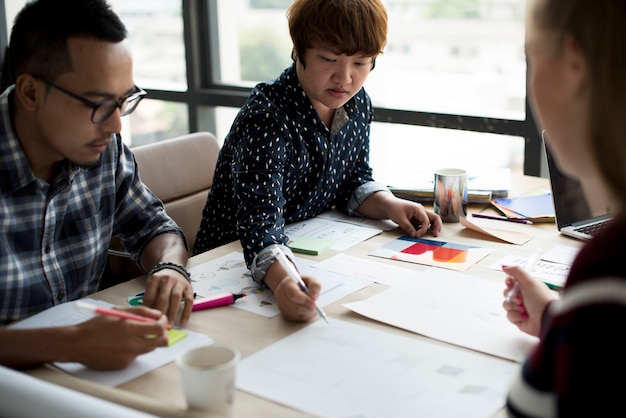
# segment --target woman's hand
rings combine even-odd
[[[543,314],[548,304],[556,297],[546,284],[533,278],[522,268],[518,266],[503,266],[502,269],[507,275],[506,282],[506,288],[504,292],[505,298],[517,283],[517,290],[515,296],[509,301],[505,300],[502,305],[507,312],[507,319],[522,331],[534,336],[539,336],[541,329],[541,322]]]

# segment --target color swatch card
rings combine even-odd
[[[493,251],[489,248],[479,247],[425,239],[403,236],[384,245],[372,251],[369,255],[396,260],[460,271],[465,271]]]

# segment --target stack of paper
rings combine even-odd
[[[553,200],[551,193],[524,197],[510,198],[496,198],[491,201],[492,205],[506,216],[510,218],[519,219],[525,219],[534,222],[554,222],[555,216],[555,212]]]
[[[489,169],[481,169],[469,170],[468,175],[468,201],[471,203],[488,203],[491,199],[499,197],[507,197],[511,187],[511,176],[510,169],[506,168],[493,168]],[[417,172],[417,173],[410,178],[402,179],[396,179],[390,182],[389,189],[397,196],[405,199],[423,202],[432,202],[434,194],[434,173],[430,171]]]

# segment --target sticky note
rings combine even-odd
[[[168,342],[168,346],[171,346],[177,343],[183,339],[187,337],[188,333],[182,330],[178,329],[171,329],[169,330],[168,331],[168,336],[169,340]]]
[[[308,236],[303,236],[289,243],[289,247],[295,252],[312,255],[318,255],[327,250],[333,246],[335,242],[331,240],[319,238]]]

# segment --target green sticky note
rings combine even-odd
[[[289,243],[289,247],[295,252],[312,255],[318,255],[332,247],[335,243],[334,241],[326,239],[319,238],[308,236],[303,236]]]
[[[187,337],[188,333],[182,330],[178,329],[172,329],[168,330],[168,346],[171,346],[177,343],[183,339]]]

